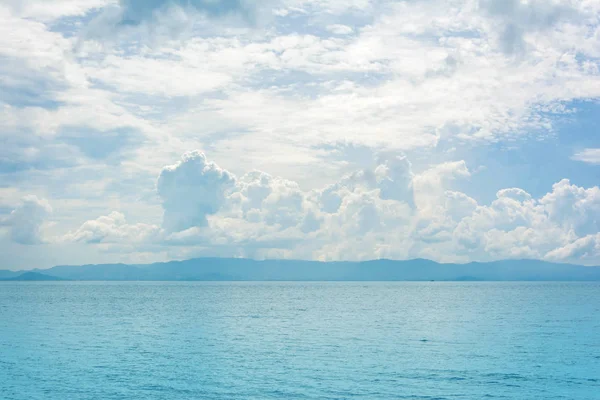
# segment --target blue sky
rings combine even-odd
[[[485,261],[508,258],[529,258],[594,265],[600,264],[600,101],[600,3],[588,0],[419,0],[408,1],[344,0],[185,0],[0,0],[0,234],[1,268],[47,267],[58,264],[122,262],[137,263],[205,256],[342,260],[427,258],[447,262]]]

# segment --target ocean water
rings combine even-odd
[[[163,282],[0,282],[0,400],[58,399],[474,399],[595,399],[600,399],[600,283],[450,282],[395,283]]]

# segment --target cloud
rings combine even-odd
[[[84,156],[94,160],[103,160],[109,163],[121,160],[134,150],[140,147],[145,138],[141,133],[130,128],[123,128],[106,131],[99,131],[82,126],[70,126],[61,129],[60,134],[56,136],[56,141],[61,140],[65,143],[76,148]]]
[[[596,148],[587,148],[573,155],[572,159],[586,163],[594,165],[600,165],[600,149]]]
[[[60,242],[81,242],[90,244],[105,243],[119,243],[136,244],[151,243],[157,240],[161,231],[158,226],[140,223],[136,224],[128,224],[124,215],[119,212],[112,212],[107,216],[103,216],[93,220],[87,221],[76,230],[65,235],[61,238]]]
[[[564,105],[572,100],[599,96],[598,70],[592,60],[600,54],[595,36],[597,7],[589,2],[506,2],[462,1],[452,4],[440,1],[387,3],[377,8],[372,1],[349,2],[346,8],[360,9],[369,24],[349,24],[356,27],[355,34],[332,36],[323,32],[329,27],[344,25],[345,19],[322,16],[330,11],[332,2],[285,2],[279,6],[288,9],[299,7],[310,15],[319,14],[309,27],[296,28],[288,16],[276,21],[271,30],[233,35],[229,28],[205,32],[203,19],[187,39],[146,46],[147,31],[123,39],[113,51],[89,42],[82,58],[78,58],[90,83],[104,89],[88,96],[105,95],[100,107],[68,107],[69,115],[83,115],[101,132],[115,127],[116,120],[159,137],[164,126],[176,140],[170,141],[163,160],[175,153],[199,146],[212,149],[261,169],[293,168],[290,158],[302,156],[307,164],[316,162],[311,150],[344,140],[353,145],[406,151],[435,148],[441,142],[477,142],[511,140],[519,136],[544,136],[553,131],[555,119],[569,109]],[[524,53],[518,60],[504,52],[497,40],[506,22],[515,18],[531,51]],[[166,1],[144,2],[122,2],[118,8],[150,20],[170,7]],[[173,7],[199,13],[209,2],[175,2]],[[228,16],[238,7],[253,8],[257,3],[218,3]],[[54,124],[68,112],[46,115]],[[273,154],[286,154],[276,160]]]
[[[528,193],[522,189],[518,188],[510,188],[506,189],[502,189],[496,193],[499,199],[505,198],[514,200],[518,202],[523,202],[531,200],[532,196]]]
[[[448,162],[436,165],[416,175],[405,157],[384,161],[376,168],[360,170],[321,190],[302,191],[296,183],[256,171],[244,176],[228,187],[227,195],[218,185],[210,185],[219,195],[221,206],[216,206],[206,222],[171,236],[171,244],[227,247],[234,254],[259,257],[278,251],[278,256],[287,257],[327,259],[365,259],[383,257],[399,258],[428,257],[443,261],[487,260],[507,258],[530,258],[574,261],[577,253],[568,249],[593,246],[582,239],[600,230],[600,189],[596,187],[585,189],[572,185],[566,180],[556,183],[550,192],[537,199],[518,187],[499,190],[495,201],[488,205],[480,205],[466,194],[447,189],[453,180],[469,178],[470,174],[464,161]],[[599,262],[598,254],[587,251],[579,262]]]
[[[56,108],[62,103],[59,94],[63,90],[69,86],[69,79],[63,74],[69,62],[63,58],[70,47],[70,42],[59,33],[50,31],[46,25],[37,21],[20,18],[14,15],[0,4],[0,104],[10,104],[16,107],[43,106],[50,108]]]
[[[231,173],[221,168],[214,163],[207,160],[204,154],[198,151],[193,151],[183,155],[180,161],[175,164],[163,168],[157,181],[157,191],[163,205],[164,210],[163,227],[168,231],[181,231],[196,226],[203,226],[207,224],[207,216],[216,213],[221,207],[226,196],[226,192],[234,186],[235,178]]]
[[[552,261],[571,262],[577,263],[584,262],[598,263],[600,256],[600,234],[593,234],[578,239],[562,247],[553,250],[548,253],[545,258]]]
[[[571,184],[568,179],[563,179],[553,185],[553,191],[543,196],[539,201],[540,205],[544,207],[550,219],[560,225],[565,229],[572,230],[579,236],[600,232],[600,188],[596,187],[588,188],[584,188]]]
[[[456,261],[504,257],[559,257],[582,240],[598,232],[597,188],[579,187],[554,175],[559,182],[543,196],[528,187],[500,189],[493,201],[483,204],[474,200],[488,197],[481,186],[458,192],[459,181],[477,180],[464,160],[478,158],[479,144],[519,147],[524,137],[551,140],[564,116],[577,118],[571,103],[600,96],[598,1],[458,1],[285,0],[278,2],[272,24],[247,26],[253,15],[272,12],[272,2],[191,0],[154,1],[6,0],[0,6],[0,168],[4,185],[12,185],[20,193],[42,193],[62,202],[56,230],[72,234],[71,242],[98,246],[131,238],[140,246],[149,241],[171,255],[218,249],[219,254],[314,258],[428,257]],[[148,181],[186,150],[196,148],[210,150],[222,167],[193,154],[164,169],[157,183],[158,197]],[[597,165],[596,148],[575,153],[574,159]],[[117,35],[85,35],[98,24]],[[405,156],[376,158],[375,154],[409,154],[414,165]],[[457,158],[448,162],[447,147],[453,147]],[[152,235],[163,213],[159,239]],[[117,204],[122,216],[106,214]],[[588,252],[584,262],[593,263],[593,252]],[[345,143],[345,153],[335,146]]]
[[[10,9],[20,17],[36,19],[46,22],[50,22],[62,17],[69,16],[83,16],[92,10],[101,8],[107,5],[113,4],[116,0],[55,0],[51,1],[45,0],[3,0],[2,4]]]
[[[317,15],[324,14],[337,16],[347,14],[366,14],[379,1],[373,0],[284,0],[282,2],[286,13],[305,15]]]
[[[297,149],[318,147],[343,140],[372,148],[389,147],[406,151],[421,148],[434,148],[441,140],[482,142],[509,140],[519,136],[544,136],[554,131],[554,120],[569,109],[563,105],[574,99],[596,97],[600,94],[597,68],[588,61],[599,55],[594,30],[580,27],[597,25],[594,7],[576,2],[577,18],[565,17],[558,11],[547,10],[542,2],[535,2],[535,8],[515,11],[524,22],[542,30],[543,35],[526,37],[530,50],[518,58],[508,55],[495,40],[501,27],[495,26],[499,16],[473,6],[473,2],[461,2],[455,7],[443,2],[402,2],[390,7],[387,15],[377,15],[374,21],[351,37],[325,38],[310,34],[289,34],[253,41],[250,46],[232,45],[240,60],[257,59],[248,76],[234,75],[247,82],[266,82],[261,78],[287,71],[286,76],[294,73],[303,78],[295,82],[267,80],[268,86],[249,91],[231,86],[225,98],[208,99],[201,107],[190,110],[180,127],[184,131],[195,129],[194,113],[204,112],[202,119],[213,117],[215,122],[245,133],[215,144],[241,154],[248,151],[248,143],[253,141]],[[274,149],[265,146],[251,151],[258,158],[266,158]]]
[[[144,39],[162,36],[167,39],[178,36],[185,31],[199,26],[205,31],[214,30],[215,26],[223,22],[232,22],[229,26],[253,24],[266,13],[262,10],[268,10],[269,1],[241,0],[120,0],[116,6],[105,7],[101,13],[88,24],[83,40],[93,39],[99,41],[104,41],[108,40],[117,33],[144,33]]]
[[[343,197],[350,192],[369,191],[376,191],[381,198],[387,200],[396,200],[405,203],[410,207],[414,206],[413,187],[413,175],[410,163],[406,157],[402,156],[398,156],[383,160],[373,169],[365,168],[342,177],[339,182],[328,186],[321,191],[319,201],[327,212],[334,212],[338,210],[342,203]]]
[[[180,161],[162,169],[158,180],[157,189],[164,210],[163,229],[146,223],[129,224],[120,212],[85,222],[80,228],[62,237],[64,241],[139,247],[151,252],[168,250],[177,254],[222,255],[261,258],[269,257],[332,260],[358,260],[378,258],[430,258],[445,262],[482,261],[511,258],[530,258],[591,264],[600,263],[597,233],[600,229],[600,187],[581,188],[564,179],[554,184],[551,191],[537,198],[519,188],[500,189],[491,204],[480,204],[468,195],[452,189],[454,180],[470,178],[470,172],[463,160],[436,164],[419,173],[414,173],[410,162],[404,157],[381,158],[379,165],[354,172],[321,189],[304,190],[295,182],[254,170],[237,178],[232,173],[210,161],[198,150],[183,155]]]
[[[412,172],[406,157],[391,157],[372,169],[365,169],[348,175],[336,183],[321,190],[303,191],[297,183],[257,171],[242,175],[226,193],[226,197],[220,197],[221,205],[216,212],[207,217],[207,223],[171,234],[167,239],[167,243],[181,245],[202,245],[209,249],[226,247],[234,254],[250,257],[263,257],[267,256],[311,258],[368,258],[375,253],[366,243],[356,244],[357,239],[372,236],[369,241],[380,235],[401,231],[402,224],[409,225],[413,213]],[[223,193],[217,185],[217,193]]]
[[[374,169],[358,171],[345,177],[337,183],[322,190],[303,191],[297,183],[258,171],[246,174],[236,180],[229,178],[232,174],[207,161],[203,154],[196,151],[192,158],[200,160],[203,172],[200,179],[197,173],[186,174],[185,182],[190,186],[188,194],[201,190],[204,198],[216,199],[211,204],[211,212],[203,212],[199,223],[182,225],[166,239],[169,244],[227,247],[235,254],[260,257],[275,251],[282,251],[277,256],[296,254],[308,257],[333,241],[375,232],[384,232],[401,222],[406,222],[412,212],[412,199],[410,163],[403,157],[395,157],[384,161]],[[197,221],[198,210],[206,208],[197,206],[177,208],[182,211],[178,216],[182,221]],[[204,184],[204,175],[214,175],[218,184]],[[182,195],[177,198],[200,197],[191,195]],[[165,220],[170,207],[165,205]],[[367,248],[355,249],[363,253]],[[345,251],[340,248],[336,253]]]
[[[576,22],[580,16],[578,9],[574,2],[566,0],[551,1],[537,0],[530,1],[514,0],[479,0],[479,7],[490,16],[498,20],[499,38],[500,47],[507,53],[513,53],[526,50],[527,45],[525,39],[527,33],[547,30],[561,22]]]
[[[42,14],[55,6],[56,18],[62,15],[81,15],[102,4],[96,1],[89,2],[90,8],[77,0],[52,2],[52,6],[45,2],[32,0],[0,6],[0,141],[4,144],[0,150],[0,172],[4,174],[23,174],[17,179],[25,185],[34,181],[39,171],[80,166],[88,162],[90,158],[111,163],[117,158],[121,161],[124,151],[130,149],[131,132],[136,130],[136,145],[149,132],[148,124],[113,102],[112,95],[91,85],[85,72],[74,53],[72,39],[51,24],[54,17]],[[114,132],[122,132],[116,138]]]
[[[144,20],[150,19],[155,16],[157,12],[161,12],[171,7],[180,7],[186,9],[190,9],[213,16],[220,16],[235,13],[239,13],[250,16],[257,2],[250,0],[121,0],[121,23],[126,24],[137,24]]]
[[[207,64],[205,59],[187,60],[182,60],[176,57],[158,59],[147,57],[132,56],[127,58],[108,56],[98,68],[90,68],[88,72],[91,79],[94,79],[122,92],[137,93],[142,93],[154,96],[174,97],[179,96],[191,96],[214,91],[223,87],[232,81],[232,75],[219,70],[218,66]],[[168,75],[164,72],[168,70]]]
[[[424,212],[437,206],[447,200],[444,195],[444,187],[448,185],[444,183],[461,178],[468,178],[471,174],[463,160],[459,161],[442,163],[435,166],[414,177],[413,183],[415,194],[415,200],[418,207]]]
[[[340,24],[334,24],[326,26],[326,29],[330,32],[337,35],[348,35],[354,32],[353,28],[349,26]]]
[[[579,248],[581,239],[600,231],[600,191],[599,187],[583,188],[571,184],[565,179],[553,185],[552,191],[537,199],[520,189],[505,189],[498,192],[497,199],[488,206],[478,206],[474,213],[460,221],[454,232],[454,236],[458,244],[469,253],[478,253],[489,257],[500,258],[507,257],[546,258],[565,261],[574,261],[567,249]],[[578,262],[600,262],[598,258],[594,259],[590,258],[583,258]]]
[[[260,221],[267,225],[276,225],[284,229],[288,227],[298,225],[304,216],[305,210],[305,194],[299,187],[297,183],[272,176],[263,172],[256,171],[245,175],[240,178],[228,199],[229,206],[231,211],[252,222]]]
[[[25,245],[32,245],[44,243],[45,241],[42,235],[42,226],[52,212],[52,208],[46,199],[41,199],[34,195],[28,195],[23,198],[18,206],[7,216],[0,219],[0,226],[8,227],[11,239],[17,243]]]

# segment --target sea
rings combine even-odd
[[[152,282],[4,282],[0,284],[0,400],[65,399],[427,399],[600,400],[600,282]]]

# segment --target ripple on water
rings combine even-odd
[[[589,283],[327,283],[119,283],[52,282],[32,285],[0,283],[0,399],[5,400],[46,399],[350,399],[545,399],[597,400],[600,392],[599,313],[594,312],[600,302],[600,285]]]

